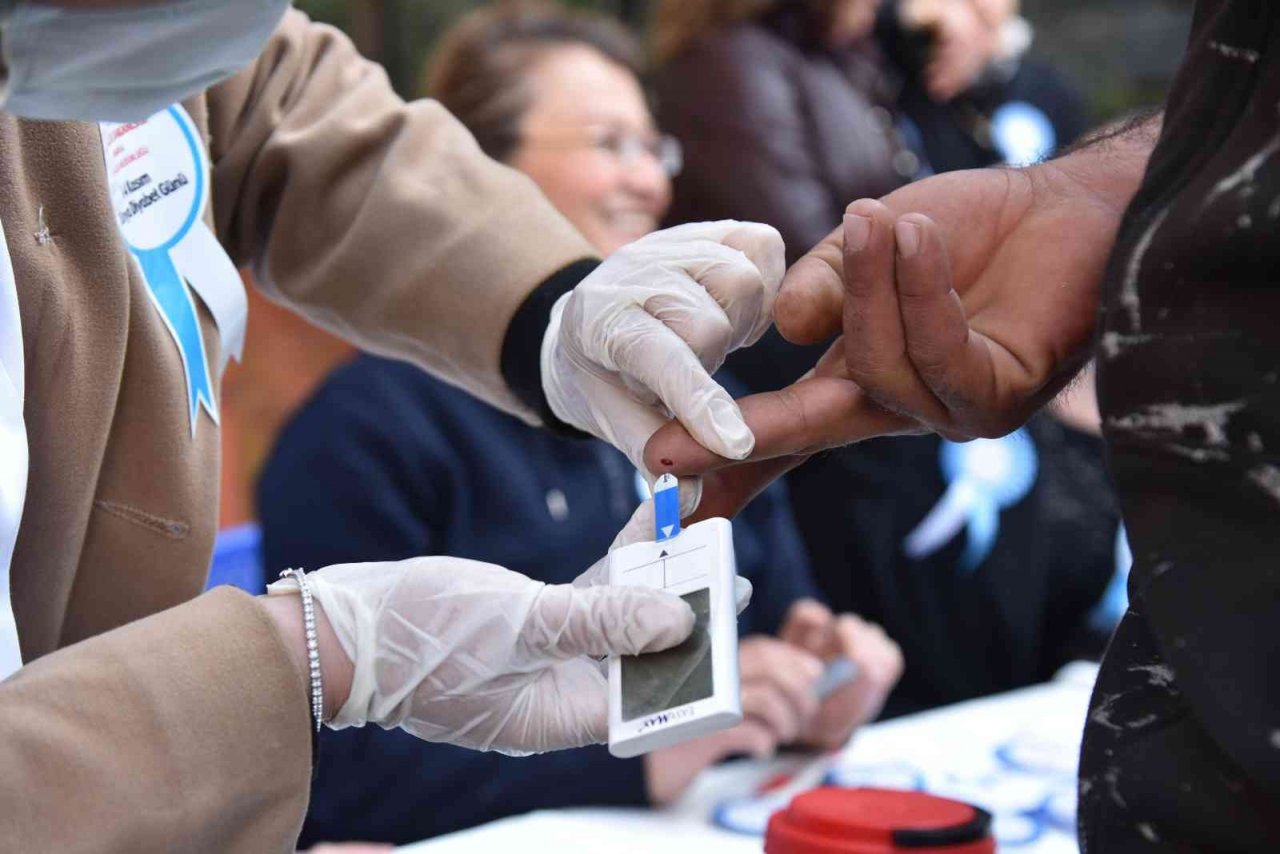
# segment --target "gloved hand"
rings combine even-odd
[[[398,726],[423,739],[518,755],[603,742],[607,737],[607,680],[591,656],[627,655],[666,649],[686,639],[695,624],[691,609],[679,597],[656,590],[602,586],[588,589],[564,585],[547,585],[494,565],[446,557],[428,557],[395,562],[333,565],[307,575],[315,599],[354,666],[350,695],[328,724],[336,729],[373,722],[387,729]],[[271,585],[269,593],[291,593],[297,582],[291,579]]]
[[[733,221],[684,225],[656,232],[619,249],[554,306],[541,351],[543,386],[551,409],[560,419],[619,448],[652,482],[655,474],[645,467],[642,450],[649,437],[674,415],[702,445],[723,457],[740,460],[752,451],[755,441],[732,397],[710,378],[730,352],[757,341],[772,323],[772,306],[785,269],[784,245],[778,232],[770,226]],[[681,491],[685,513],[696,507],[696,491],[686,482]]]

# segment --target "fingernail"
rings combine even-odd
[[[921,228],[917,223],[901,220],[894,224],[898,253],[902,258],[910,258],[916,255],[920,248],[921,236]]]
[[[682,519],[694,513],[700,503],[702,492],[702,481],[700,477],[681,477],[679,487],[679,498],[680,514]]]
[[[754,446],[754,437],[744,420],[737,406],[728,400],[717,398],[710,401],[709,410],[714,429],[726,447],[730,459],[742,459],[750,454]]]
[[[844,231],[846,250],[852,252],[860,252],[865,248],[869,241],[871,226],[871,220],[864,216],[852,214],[844,214]]]

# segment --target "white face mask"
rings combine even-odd
[[[20,3],[3,27],[2,47],[8,71],[8,90],[0,102],[5,111],[25,117],[51,120],[138,121],[223,79],[253,61],[289,5],[289,0],[169,0],[132,8],[71,9]]]

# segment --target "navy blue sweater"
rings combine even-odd
[[[363,356],[334,373],[282,432],[257,488],[267,578],[292,565],[312,569],[340,562],[394,560],[434,553],[491,562],[550,583],[568,583],[601,556],[639,503],[638,476],[624,456],[601,442],[558,438],[502,413],[404,363]],[[423,742],[400,732],[369,728],[322,733],[318,768],[301,845],[347,838],[404,843],[534,809],[574,805],[642,805],[646,800],[642,760],[614,760],[602,746],[518,759]],[[798,597],[814,595],[808,563],[784,494],[775,486],[734,521],[738,570],[755,584],[753,603],[739,620],[741,633],[775,633],[788,606]]]

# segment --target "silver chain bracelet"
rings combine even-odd
[[[314,603],[311,588],[302,569],[287,569],[280,574],[280,578],[294,578],[298,585],[302,601],[304,628],[310,678],[311,698],[311,708],[315,731],[319,732],[324,718],[322,678],[318,650],[318,642],[315,622]]]

